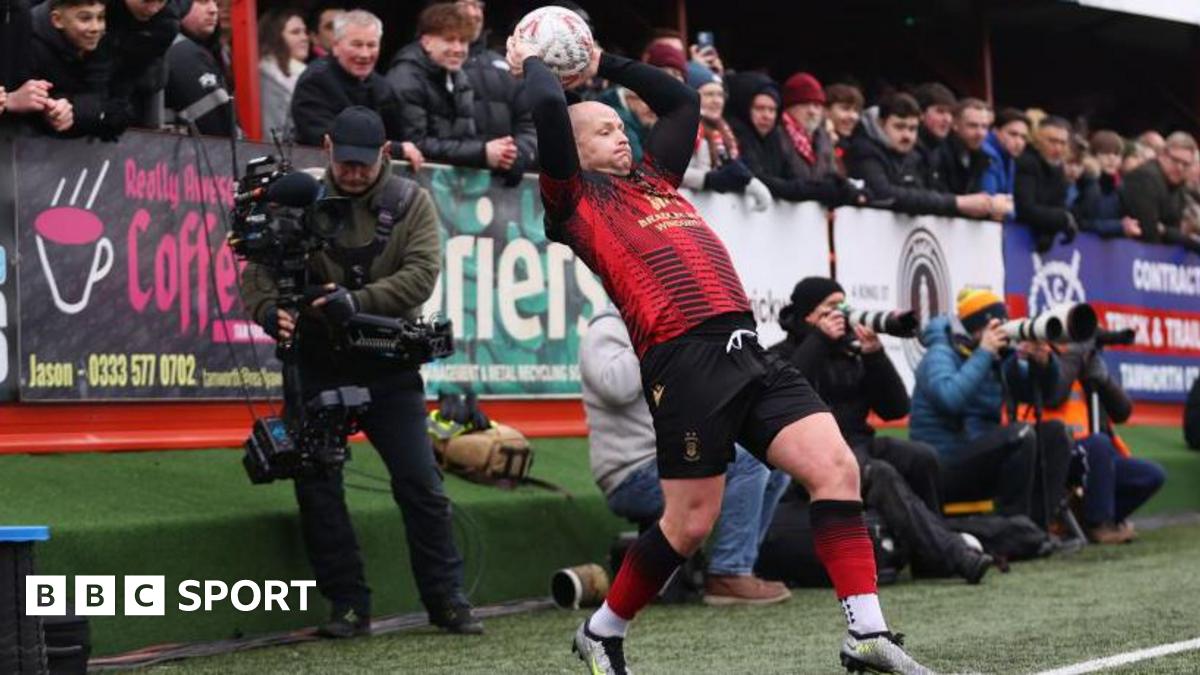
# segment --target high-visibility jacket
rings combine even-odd
[[[1075,440],[1082,440],[1092,433],[1090,426],[1090,412],[1088,396],[1080,383],[1076,381],[1072,385],[1069,398],[1057,408],[1045,407],[1042,412],[1042,420],[1059,420],[1066,426]],[[1102,431],[1110,435],[1117,450],[1123,457],[1130,457],[1131,453],[1128,447],[1112,428],[1111,424],[1104,422]],[[1021,405],[1018,414],[1019,419],[1034,419],[1033,406]]]

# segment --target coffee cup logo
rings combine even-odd
[[[95,284],[106,277],[111,270],[114,260],[114,252],[111,240],[104,236],[104,224],[91,209],[109,168],[107,160],[102,166],[101,170],[84,208],[75,206],[88,174],[87,168],[80,175],[68,205],[58,206],[67,180],[62,178],[49,208],[38,215],[34,221],[35,238],[40,262],[49,286],[55,306],[65,314],[77,314],[87,306]],[[48,251],[73,251],[74,247],[94,246],[94,251],[80,298],[74,301],[66,300],[60,287],[60,277],[55,276]]]

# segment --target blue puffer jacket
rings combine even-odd
[[[989,159],[989,163],[981,178],[981,189],[988,194],[1013,194],[1015,186],[1015,160],[1008,154],[993,130],[987,134],[982,150]]]
[[[952,340],[952,325],[948,316],[933,318],[926,327],[921,339],[927,351],[917,370],[910,422],[910,438],[934,445],[943,460],[953,460],[954,453],[972,440],[1000,426],[1004,399],[1004,389],[992,355],[979,348],[966,357],[956,349]],[[1033,398],[1033,384],[1036,379],[1045,401],[1053,396],[1058,377],[1058,361],[1053,355],[1048,368],[1039,368],[1013,354],[1004,360],[1002,368],[1010,390],[1019,400],[1027,402]]]

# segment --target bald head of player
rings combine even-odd
[[[633,164],[631,147],[621,119],[612,107],[595,101],[586,101],[572,105],[568,108],[581,168],[585,170],[621,176],[629,175]]]

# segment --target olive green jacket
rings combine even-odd
[[[440,268],[440,243],[438,214],[427,189],[419,187],[406,214],[396,222],[384,250],[372,262],[369,272],[370,282],[354,292],[361,312],[391,317],[416,318],[422,305],[432,294]],[[337,238],[338,245],[348,248],[366,245],[374,238],[379,215],[372,205],[391,174],[390,167],[381,172],[380,178],[368,192],[353,198],[353,221]],[[245,306],[257,323],[264,325],[277,298],[277,288],[267,268],[251,262],[243,271],[240,283]],[[309,259],[310,284],[332,283],[346,285],[347,271],[325,252],[318,252]],[[327,169],[323,180],[328,194],[345,197],[332,182],[331,171]]]

